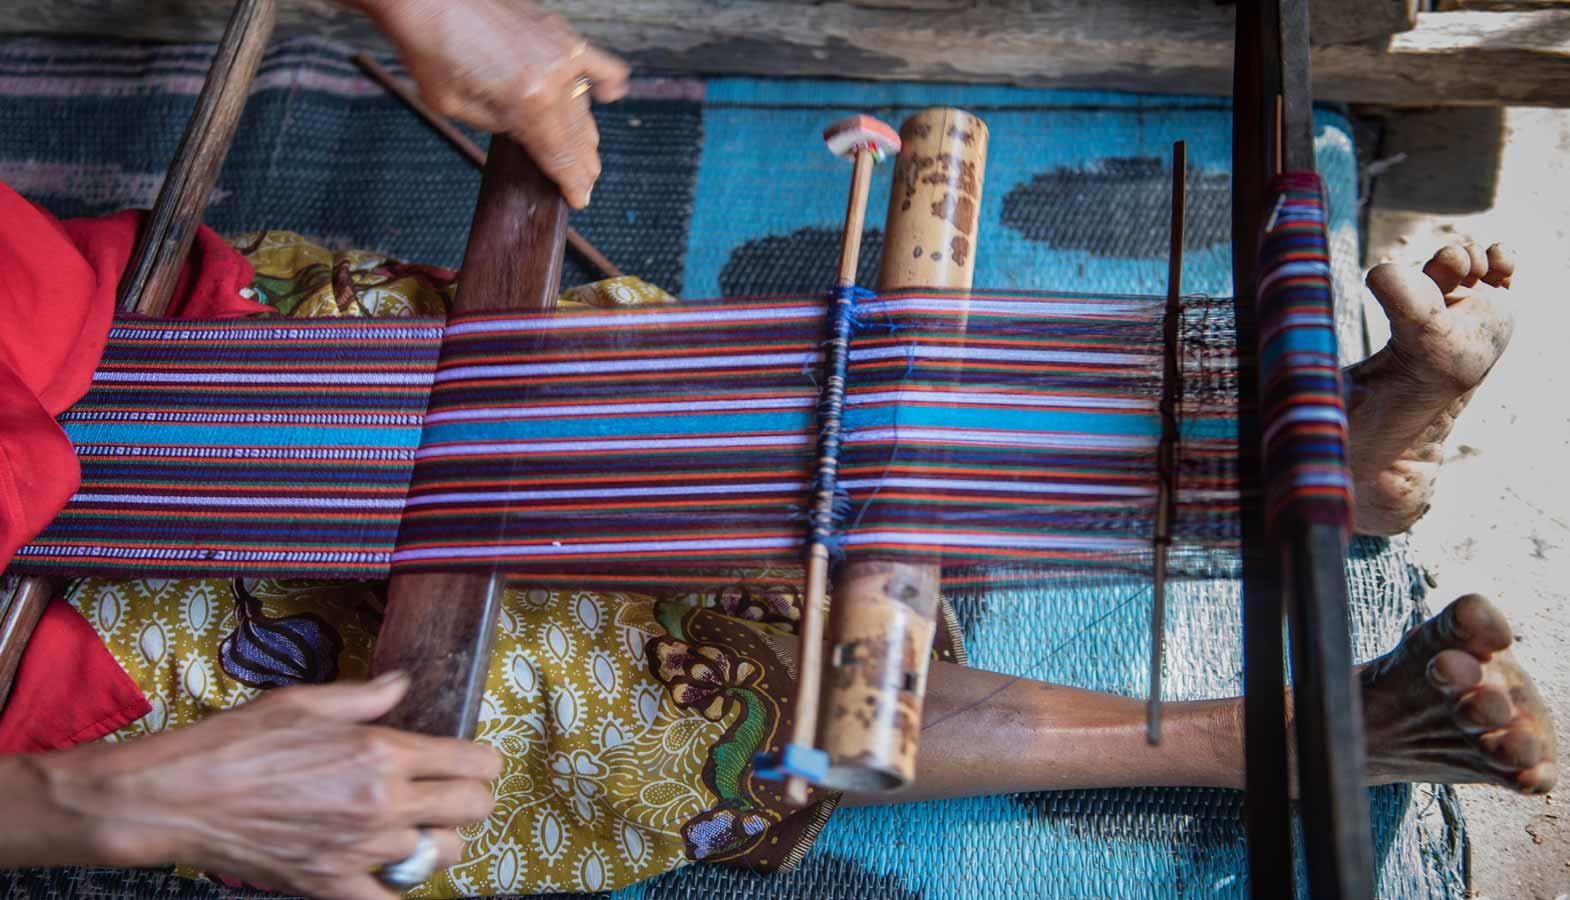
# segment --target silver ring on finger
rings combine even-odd
[[[401,860],[383,867],[379,874],[379,879],[391,887],[401,890],[406,890],[414,887],[429,879],[436,869],[440,849],[427,828],[418,828],[416,846],[408,856]]]

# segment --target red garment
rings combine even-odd
[[[129,211],[104,218],[60,222],[0,182],[0,570],[8,564],[14,552],[46,526],[76,490],[80,476],[76,456],[55,418],[86,392],[105,345],[119,279],[130,258],[142,213]],[[0,753],[59,747],[99,737],[146,713],[147,703],[80,616],[57,601],[40,622],[23,660],[11,697],[0,717]],[[265,311],[266,307],[238,295],[255,275],[248,262],[210,230],[202,227],[177,287],[171,314],[191,318],[239,317]]]

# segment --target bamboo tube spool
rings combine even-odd
[[[828,657],[818,723],[819,745],[831,757],[826,787],[862,792],[894,790],[907,785],[914,779],[917,747],[940,589],[939,566],[886,559],[862,559],[847,564],[840,574],[830,611]],[[877,288],[883,292],[916,286],[968,290],[972,285],[988,136],[986,125],[978,117],[954,108],[930,108],[910,116],[899,130],[902,144],[895,166]]]

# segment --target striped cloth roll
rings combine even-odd
[[[1317,173],[1283,173],[1271,183],[1272,204],[1262,239],[1260,274],[1257,294],[1260,349],[1261,405],[1268,528],[1291,522],[1351,526],[1351,489],[1347,461],[1347,421],[1339,369],[1323,187]]]
[[[162,321],[123,319],[115,323],[89,393],[60,418],[83,467],[80,489],[57,519],[15,557],[17,570],[82,575],[309,575],[352,578],[384,576],[398,529],[442,332],[440,321],[409,319]]]

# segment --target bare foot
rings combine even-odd
[[[1459,598],[1438,615],[1406,635],[1393,651],[1359,669],[1366,726],[1370,783],[1412,782],[1479,783],[1502,785],[1524,793],[1545,793],[1553,787],[1557,774],[1554,730],[1548,711],[1534,685],[1509,653],[1513,633],[1503,615],[1483,597],[1474,594]]]
[[[1507,346],[1514,327],[1506,292],[1515,268],[1513,256],[1497,244],[1483,252],[1473,245],[1450,245],[1438,251],[1420,271],[1387,263],[1369,272],[1366,282],[1390,319],[1392,337],[1386,347],[1367,360],[1347,370],[1350,455],[1355,497],[1354,526],[1359,533],[1385,535],[1404,532],[1427,511],[1442,457],[1442,446],[1461,410]]]

